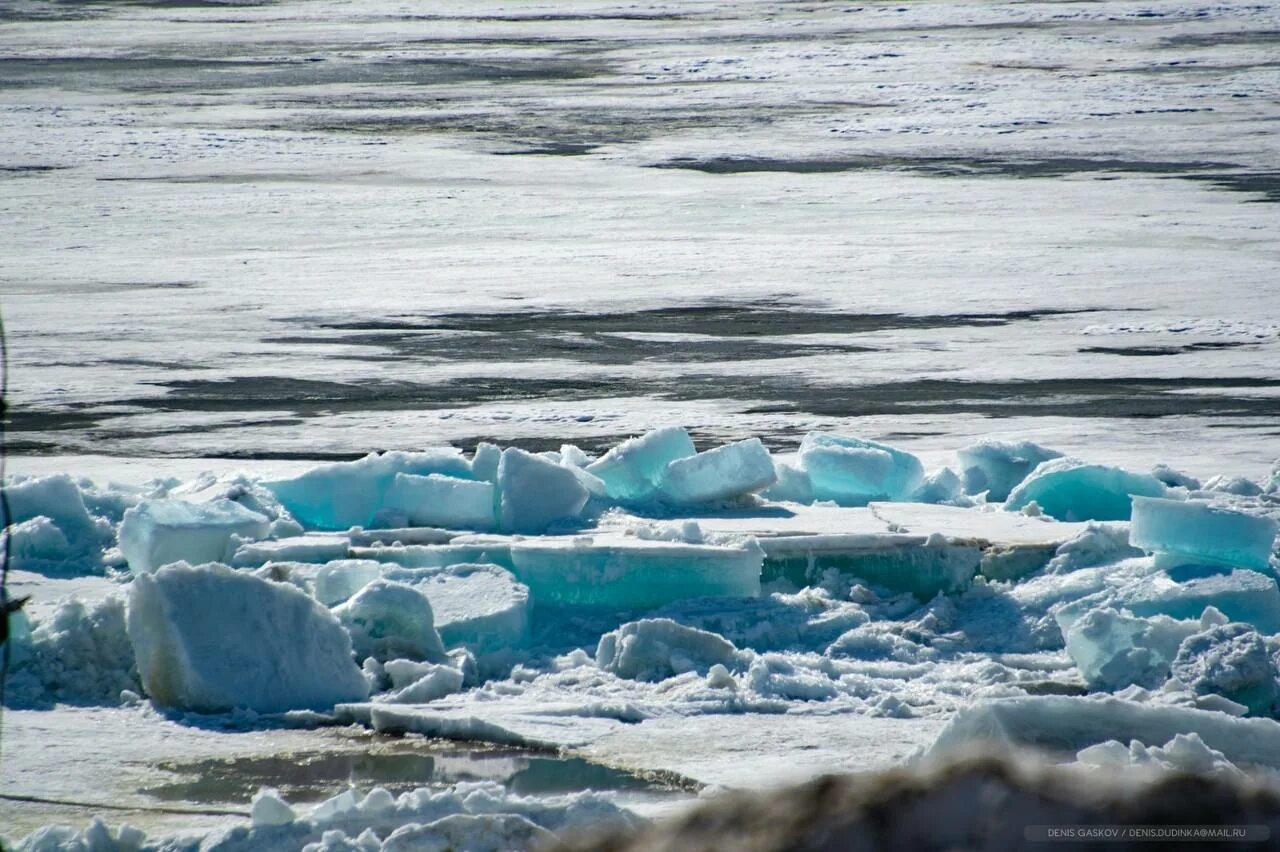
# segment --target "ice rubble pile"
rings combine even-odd
[[[87,481],[77,482],[65,474],[43,477],[16,477],[6,485],[11,524],[6,533],[8,552],[14,565],[43,573],[60,573],[64,571],[96,571],[102,568],[102,550],[110,545],[113,537],[113,510],[120,509],[129,498],[123,496],[118,503],[99,492]]]
[[[546,454],[482,444],[471,458],[451,449],[384,453],[269,482],[211,477],[114,490],[60,477],[22,480],[14,548],[37,571],[74,542],[84,550],[83,571],[127,563],[125,597],[91,607],[72,603],[18,633],[15,700],[108,702],[140,695],[186,712],[320,710],[381,727],[559,746],[567,735],[674,714],[840,712],[904,718],[966,710],[944,741],[992,735],[1052,746],[1042,727],[1071,731],[1053,691],[1090,692],[1079,736],[1065,737],[1077,752],[1110,739],[1155,748],[1193,730],[1230,759],[1237,730],[1258,738],[1276,711],[1280,629],[1280,591],[1273,566],[1280,482],[1198,481],[1165,467],[1146,474],[1082,462],[1028,442],[983,441],[959,451],[957,466],[926,473],[919,459],[897,448],[851,437],[811,433],[793,456],[773,456],[755,439],[698,452],[684,429],[668,427],[624,442],[595,460],[571,445]]]

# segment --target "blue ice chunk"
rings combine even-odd
[[[265,713],[307,708],[327,709],[339,702],[365,699],[370,688],[352,658],[352,641],[332,614],[312,598],[289,584],[277,583],[219,565],[190,566],[180,563],[135,577],[130,587],[127,632],[135,652],[138,672],[148,695],[158,704],[205,713],[223,712],[241,706]]]
[[[775,459],[774,463],[776,482],[762,493],[763,497],[770,500],[807,504],[811,504],[814,500],[812,484],[807,471],[797,465]]]
[[[1127,520],[1131,517],[1131,496],[1162,497],[1168,492],[1164,484],[1150,474],[1136,474],[1117,467],[1086,463],[1076,459],[1065,457],[1043,462],[1019,485],[1010,493],[1005,505],[1006,510],[1017,511],[1034,501],[1044,513],[1062,521],[1109,520]]]
[[[406,452],[396,451],[369,455],[357,461],[328,464],[314,468],[296,477],[263,483],[298,520],[312,528],[328,530],[344,530],[354,526],[369,527],[383,506],[386,493],[398,473],[426,476],[433,473],[471,479],[471,466],[454,447],[443,447],[423,452]]]
[[[441,663],[448,659],[435,626],[432,608],[427,598],[418,590],[407,585],[378,578],[367,584],[343,604],[333,609],[333,613],[350,634],[354,651],[359,659],[372,656],[380,660],[403,658]]]
[[[691,439],[684,427],[665,427],[628,440],[608,451],[604,456],[587,466],[586,470],[604,482],[607,494],[612,499],[627,502],[642,501],[655,496],[661,486],[668,464],[675,460],[695,455],[696,451]]]
[[[1171,663],[1177,654],[1180,642],[1200,628],[1198,622],[1183,622],[1164,616],[1146,619],[1129,616],[1107,606],[1090,611],[1071,623],[1069,629],[1064,629],[1067,650],[1091,689],[1113,691],[1134,684],[1152,689],[1167,680]]]
[[[686,626],[667,618],[652,618],[623,624],[617,629],[601,636],[595,655],[596,665],[625,679],[657,681],[687,672],[695,671],[705,674],[711,666],[741,667],[744,657],[732,643],[718,634]]]
[[[126,511],[119,532],[120,549],[134,575],[155,571],[161,565],[181,561],[196,563],[227,561],[238,542],[232,538],[255,539],[266,537],[271,526],[267,518],[225,498],[218,498],[201,504],[172,499],[144,500]]]
[[[573,471],[547,459],[516,448],[507,448],[503,453],[499,464],[497,478],[501,496],[501,528],[507,532],[541,535],[555,522],[578,518],[590,495]]]
[[[482,442],[477,445],[471,464],[472,477],[478,481],[497,482],[497,470],[502,452],[501,448],[494,444],[486,442]]]
[[[1249,570],[1236,568],[1231,573],[1192,578],[1184,582],[1177,582],[1161,573],[1153,574],[1144,581],[1122,590],[1120,603],[1136,615],[1145,616],[1165,614],[1178,619],[1199,619],[1206,607],[1213,606],[1233,621],[1251,624],[1266,634],[1280,633],[1280,591],[1274,578]]]
[[[1191,562],[1269,570],[1269,561],[1278,530],[1276,521],[1267,517],[1252,515],[1203,502],[1134,497],[1130,543],[1152,553],[1168,554],[1187,562]]]
[[[59,474],[18,480],[8,483],[5,490],[10,514],[9,523],[16,524],[42,516],[49,519],[65,537],[74,549],[84,549],[98,542],[99,536],[95,525],[87,510],[81,490],[69,475]]]
[[[1023,481],[1040,463],[1061,457],[1062,453],[1044,447],[1029,441],[1006,442],[989,439],[983,439],[958,451],[957,455],[960,463],[965,493],[972,494],[987,492],[987,498],[991,503],[1005,500],[1013,489]]]
[[[562,464],[568,465],[579,468],[585,468],[593,461],[592,457],[583,450],[575,445],[569,444],[562,444],[559,451]]]
[[[763,552],[753,538],[738,548],[631,538],[618,535],[527,539],[510,543],[510,557],[514,575],[529,588],[534,604],[610,609],[648,609],[688,598],[717,596],[752,597],[759,595]]]
[[[815,432],[810,432],[802,441],[799,452],[801,464],[808,473],[816,499],[833,501],[842,506],[864,506],[873,501],[906,501],[920,487],[924,478],[922,464],[914,455],[881,443],[861,439]]]
[[[25,570],[47,571],[50,567],[60,567],[74,560],[77,555],[84,556],[83,550],[79,554],[58,526],[46,516],[39,515],[21,522],[10,525],[2,536],[7,542],[7,552],[17,566]]]
[[[328,562],[317,570],[312,581],[312,593],[322,603],[331,608],[346,601],[362,588],[382,576],[384,566],[376,561],[364,559],[339,559]]]
[[[690,504],[725,500],[760,491],[776,482],[777,476],[769,452],[757,437],[717,447],[705,452],[675,460],[667,465],[663,485],[663,494],[675,503]]]
[[[489,531],[496,527],[496,493],[494,484],[487,481],[466,480],[435,474],[425,476],[397,473],[387,492],[383,508],[402,511],[411,525],[466,530]]]
[[[1199,695],[1217,694],[1247,707],[1251,715],[1269,715],[1277,696],[1276,667],[1265,638],[1248,625],[1235,623],[1215,626],[1187,638],[1183,641],[1172,664],[1172,674]]]
[[[927,477],[911,497],[912,502],[936,504],[953,504],[959,502],[968,506],[972,501],[962,497],[963,488],[960,477],[948,467],[943,467]]]
[[[604,482],[584,468],[562,459],[559,466],[571,472],[578,481],[587,491],[592,498],[596,498],[606,506],[610,505],[607,496],[607,489]]]
[[[766,580],[784,579],[797,587],[818,585],[832,572],[899,592],[910,592],[925,602],[938,594],[954,594],[969,587],[981,562],[982,552],[974,542],[951,542],[938,533],[928,537],[886,533],[806,534],[762,537],[759,542],[766,555],[764,566]]]

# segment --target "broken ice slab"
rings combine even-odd
[[[977,570],[989,571],[992,580],[1019,577],[1044,567],[1059,547],[1079,534],[1086,525],[1063,523],[1005,512],[925,504],[875,503],[868,507],[769,505],[744,509],[689,512],[665,521],[675,527],[695,523],[705,537],[718,540],[739,540],[754,536],[765,553],[764,581],[785,578],[798,587],[815,583],[829,567],[874,582],[894,591],[905,591],[929,597],[940,591],[957,591],[967,586]],[[602,529],[620,529],[646,522],[635,516],[616,512],[602,519]]]
[[[311,528],[325,530],[343,530],[355,526],[368,527],[382,508],[386,494],[398,473],[426,476],[433,473],[471,479],[471,466],[457,449],[450,447],[441,447],[429,451],[372,453],[360,460],[322,465],[293,478],[264,482],[294,517]]]
[[[1060,544],[993,544],[984,548],[977,573],[986,579],[1005,582],[1020,580],[1046,567],[1058,552]]]
[[[494,484],[497,480],[497,470],[501,455],[502,449],[493,443],[481,442],[477,446],[472,458],[471,466],[473,478],[479,481],[486,481]]]
[[[1058,521],[1052,518],[1034,517],[1001,511],[998,507],[989,505],[968,507],[911,503],[874,503],[870,507],[874,514],[902,530],[920,534],[940,533],[952,538],[982,539],[995,543],[1022,545],[1060,543],[1077,535],[1087,527],[1087,523]]]
[[[1132,496],[1162,497],[1168,492],[1164,484],[1150,474],[1138,474],[1116,467],[1087,463],[1071,458],[1059,458],[1042,463],[1020,484],[1011,492],[1004,506],[1009,511],[1021,510],[1034,501],[1045,514],[1062,521],[1106,520],[1129,520],[1131,513]]]
[[[313,595],[326,606],[333,607],[346,601],[362,588],[382,576],[384,565],[375,561],[364,559],[341,559],[329,562],[317,568],[312,576],[311,587]],[[300,573],[295,568],[294,574]]]
[[[450,648],[461,645],[480,653],[521,646],[527,640],[529,624],[529,590],[508,571],[493,564],[459,564],[441,568],[385,568],[384,577],[414,587],[430,601],[437,629],[445,646]]]
[[[867,534],[893,533],[922,536],[938,533],[950,539],[968,539],[992,544],[1057,546],[1075,537],[1087,528],[1086,523],[1070,523],[977,507],[961,507],[932,504],[875,502],[865,507],[842,507],[830,505],[764,505],[741,508],[711,509],[692,509],[664,516],[662,522],[678,526],[690,521],[696,523],[705,535],[745,536]],[[621,528],[647,522],[639,513],[613,512],[600,519],[601,528]]]
[[[40,517],[48,518],[74,549],[79,550],[97,545],[99,537],[96,527],[86,507],[81,489],[66,473],[47,476],[28,478],[16,478],[6,483],[6,497],[8,501],[9,523],[16,524]]]
[[[397,735],[415,733],[428,737],[553,750],[578,747],[589,743],[637,719],[621,720],[590,706],[591,699],[576,702],[517,697],[507,700],[476,703],[463,695],[446,698],[427,705],[402,705],[378,703],[350,703],[337,706],[335,712],[341,722],[361,724],[377,732]]]
[[[686,430],[681,427],[665,427],[628,440],[608,451],[604,456],[587,466],[586,470],[603,481],[608,498],[624,502],[636,502],[650,499],[658,493],[668,464],[678,459],[693,456],[697,452]]]
[[[1162,615],[1147,619],[1132,617],[1109,607],[1101,607],[1089,611],[1079,618],[1073,618],[1069,615],[1059,620],[1059,626],[1066,638],[1066,648],[1090,688],[1112,691],[1134,684],[1147,688],[1155,688],[1167,679],[1170,666],[1182,641],[1200,629],[1199,621],[1180,621]]]
[[[667,465],[663,485],[664,496],[673,502],[681,504],[693,504],[727,500],[756,492],[773,485],[778,479],[769,452],[757,438],[751,438],[673,461]]]
[[[328,708],[337,702],[359,700],[368,696],[368,684],[353,660],[351,639],[335,617],[318,602],[292,585],[270,581],[220,565],[189,566],[181,563],[136,576],[130,588],[127,628],[135,653],[139,675],[148,696],[161,705],[209,714],[243,707],[262,712]]]
[[[489,482],[466,480],[438,474],[430,474],[426,476],[397,473],[387,493],[383,509],[397,510],[403,513],[409,523],[415,526],[467,530],[489,531],[495,528],[495,486]]]
[[[1270,719],[1239,718],[1220,712],[1166,704],[1147,704],[1115,698],[1099,699],[1090,697],[1038,696],[995,700],[968,706],[955,715],[925,754],[931,758],[984,742],[1023,745],[1052,752],[1073,754],[1089,746],[1112,740],[1127,743],[1136,740],[1145,744],[1164,744],[1178,734],[1197,733],[1209,747],[1218,750],[1235,764],[1280,768],[1280,725]]]
[[[799,464],[797,458],[781,459],[774,457],[774,464],[776,483],[763,491],[761,496],[769,500],[803,504],[811,504],[814,500],[812,484],[807,473]]]
[[[950,543],[944,536],[918,536],[884,533],[872,535],[829,535],[779,536],[758,539],[765,554],[763,581],[785,579],[797,587],[816,585],[822,581],[825,573],[834,570],[847,577],[859,579],[895,592],[908,592],[925,601],[939,593],[948,594],[962,591],[970,585],[980,564],[982,552],[974,543]]]
[[[181,561],[196,563],[222,562],[228,559],[234,536],[250,540],[266,537],[271,524],[265,516],[255,513],[228,499],[219,498],[208,502],[194,503],[171,499],[145,500],[125,511],[119,534],[121,551],[135,575],[153,571],[165,564]]]
[[[389,661],[386,665],[386,671],[392,678],[393,690],[376,698],[380,702],[407,704],[419,704],[428,703],[461,691],[464,683],[464,673],[449,665],[416,663],[407,660],[400,659]],[[407,682],[403,681],[407,674],[411,679]]]
[[[318,535],[304,535],[269,541],[247,542],[239,545],[235,550],[230,563],[233,567],[257,568],[269,562],[324,563],[347,558],[351,541],[345,537]]]
[[[1243,623],[1214,625],[1189,637],[1181,644],[1171,666],[1171,674],[1198,695],[1219,695],[1246,708],[1249,715],[1270,716],[1277,696],[1276,666],[1267,638]]]
[[[579,536],[527,538],[497,535],[457,535],[444,545],[353,547],[350,556],[413,568],[436,568],[463,563],[493,563],[512,571],[530,589],[534,603],[629,608],[642,608],[699,596],[758,594],[761,571],[766,581],[785,577],[798,587],[821,581],[824,570],[833,569],[898,592],[910,592],[924,598],[965,589],[983,566],[999,579],[1040,569],[1061,544],[1074,538],[1085,527],[1002,512],[918,504],[876,504],[861,508],[763,505],[746,509],[696,511],[661,522],[675,529],[699,529],[695,537],[650,535],[626,534],[654,521],[618,511],[605,516],[599,526]]]
[[[973,495],[986,492],[989,503],[1004,501],[1013,489],[1023,481],[1040,463],[1061,457],[1062,454],[1029,441],[1008,442],[984,439],[961,449],[957,452],[965,493]]]
[[[509,448],[503,451],[497,470],[497,480],[500,493],[500,512],[501,528],[508,533],[541,534],[556,522],[576,521],[590,497],[589,493],[573,470],[541,457],[516,448]]]
[[[1144,581],[1121,590],[1121,604],[1137,616],[1164,614],[1179,619],[1199,619],[1207,606],[1214,606],[1232,621],[1252,624],[1265,634],[1280,633],[1280,591],[1274,578],[1246,569],[1237,569],[1227,573],[1192,578],[1179,582],[1161,572],[1155,572]]]
[[[915,502],[935,504],[956,504],[967,505],[972,501],[962,495],[963,489],[959,476],[948,467],[942,467],[925,478],[920,486],[911,496],[911,502]]]
[[[683,599],[708,596],[752,597],[759,594],[763,553],[752,539],[734,546],[718,546],[642,539],[612,531],[590,535],[517,539],[510,542],[511,570],[529,589],[535,605],[559,605],[627,609],[651,608]]]
[[[1142,497],[1134,497],[1133,502],[1133,516],[1129,543],[1152,553],[1168,554],[1183,562],[1212,564],[1268,571],[1270,558],[1277,534],[1277,523],[1270,518],[1253,515],[1202,502]]]
[[[923,466],[914,455],[881,443],[857,438],[814,432],[809,432],[802,441],[799,452],[800,464],[808,474],[814,499],[829,500],[845,506],[864,506],[873,501],[893,501],[908,500],[924,481]]]

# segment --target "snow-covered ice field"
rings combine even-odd
[[[144,829],[149,844],[298,849],[330,830],[390,849],[438,843],[529,845],[549,831],[658,818],[720,788],[767,787],[827,772],[877,769],[991,738],[1045,750],[1080,773],[1160,766],[1223,773],[1280,771],[1276,670],[1280,631],[1273,522],[1280,517],[1280,237],[1280,5],[1268,2],[670,2],[0,2],[0,300],[9,344],[10,595],[27,595],[32,634],[16,641],[0,753],[0,808],[7,841],[54,822],[75,828],[31,849],[69,844],[94,814]],[[236,784],[156,792],[173,768],[220,760],[259,767]],[[344,777],[325,758],[390,751],[404,758]],[[307,785],[279,766],[328,766]]]

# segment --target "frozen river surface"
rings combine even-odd
[[[607,3],[19,3],[0,7],[0,284],[14,361],[14,448],[20,453],[283,459],[356,456],[366,451],[488,438],[540,449],[570,440],[593,449],[659,424],[682,422],[704,440],[759,434],[784,449],[810,428],[842,428],[939,456],[976,434],[1012,433],[1111,462],[1178,462],[1197,473],[1255,473],[1273,457],[1280,392],[1280,253],[1277,238],[1280,7],[1270,3],[706,3],[611,5]]]

